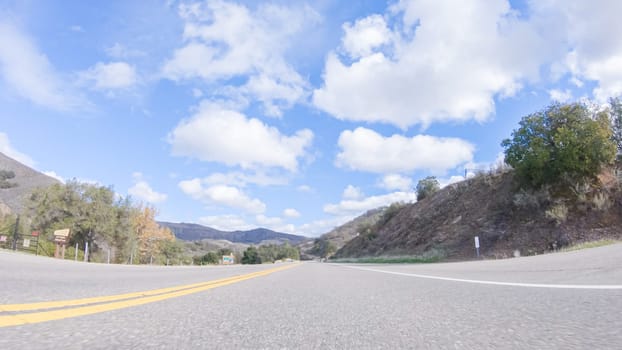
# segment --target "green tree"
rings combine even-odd
[[[616,146],[612,139],[612,130],[607,112],[602,112],[592,115],[585,105],[577,103],[563,105],[554,104],[542,111],[526,116],[520,121],[518,130],[514,130],[511,139],[507,139],[502,142],[505,152],[505,162],[514,168],[521,185],[538,188],[545,184],[551,184],[563,181],[575,182],[587,179],[593,179],[600,171],[603,165],[610,163],[615,159]]]
[[[419,181],[416,187],[417,196],[417,200],[420,201],[436,192],[440,189],[440,185],[438,181],[435,176],[429,176]]]
[[[219,264],[221,256],[219,256],[217,252],[209,252],[203,256],[203,263],[210,264]]]
[[[616,143],[618,158],[622,153],[622,102],[618,97],[609,99],[612,127],[612,140]]]
[[[127,217],[127,213],[119,213],[120,208],[115,200],[115,195],[113,189],[107,187],[83,183],[73,180],[63,184],[55,184],[46,188],[41,188],[34,191],[28,199],[26,205],[28,212],[32,219],[33,228],[45,232],[50,239],[54,229],[71,228],[70,245],[77,243],[82,247],[88,242],[91,253],[97,253],[100,243],[112,243],[115,237],[129,234],[120,230],[128,229],[128,225],[119,221],[122,217]]]
[[[244,252],[241,261],[242,264],[261,264],[262,262],[257,249],[253,246],[249,246]]]

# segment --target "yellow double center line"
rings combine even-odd
[[[270,274],[297,266],[297,263],[247,274],[205,282],[139,292],[80,299],[22,304],[10,304],[0,305],[0,320],[0,327],[24,325],[87,315],[146,304],[196,293],[219,287]],[[14,312],[14,314],[5,315],[1,313]],[[55,309],[46,311],[37,310]]]

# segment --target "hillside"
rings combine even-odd
[[[349,242],[336,253],[335,257],[393,256],[404,255],[438,255],[451,259],[462,259],[475,257],[474,237],[479,236],[482,254],[486,257],[511,257],[516,249],[523,255],[538,254],[575,243],[602,238],[622,238],[622,198],[617,177],[610,170],[600,175],[601,183],[598,187],[580,186],[553,194],[543,190],[533,193],[515,191],[512,172],[493,174],[481,174],[471,179],[448,186],[424,200],[404,207],[392,216],[384,218],[365,234],[360,235]]]
[[[30,194],[33,189],[40,187],[46,187],[59,182],[58,180],[43,174],[9,157],[0,152],[0,170],[11,171],[16,175],[7,181],[15,185],[15,187],[0,189],[0,214],[17,213],[21,213],[23,209],[23,203],[26,197]]]
[[[208,239],[213,240],[224,240],[236,243],[252,244],[273,243],[281,244],[287,242],[293,245],[297,244],[307,239],[302,236],[295,235],[277,232],[263,228],[259,228],[246,231],[235,231],[231,232],[221,231],[208,227],[196,224],[184,223],[158,222],[163,226],[170,228],[178,239],[189,241],[195,241]]]
[[[354,219],[343,224],[322,235],[315,239],[310,239],[300,244],[299,247],[305,258],[310,259],[323,255],[321,251],[324,244],[319,245],[317,244],[318,240],[327,242],[337,250],[343,247],[348,242],[357,236],[361,227],[374,225],[380,218],[386,208],[378,208],[370,210]]]

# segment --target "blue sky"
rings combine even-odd
[[[501,159],[500,142],[515,129],[521,117],[557,101],[591,100],[598,104],[622,93],[622,23],[616,16],[622,12],[622,1],[509,1],[497,0],[455,1],[238,1],[3,1],[0,9],[0,151],[50,175],[113,186],[117,193],[158,207],[160,220],[198,223],[226,230],[262,227],[315,237],[367,210],[397,201],[415,201],[413,189],[419,179],[434,174],[444,185],[462,179],[466,169],[488,169]]]

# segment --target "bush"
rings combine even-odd
[[[566,181],[573,183],[595,178],[601,170],[602,166],[613,162],[616,154],[616,145],[612,139],[612,131],[607,110],[592,116],[584,104],[575,103],[566,105],[554,104],[542,111],[524,117],[520,122],[520,128],[512,132],[512,138],[503,141],[502,145],[505,149],[505,162],[514,168],[521,187],[526,186],[538,188],[546,184],[554,184]]]
[[[417,199],[418,201],[422,200],[427,197],[440,190],[440,185],[435,176],[429,176],[419,181],[416,187],[417,195]]]

